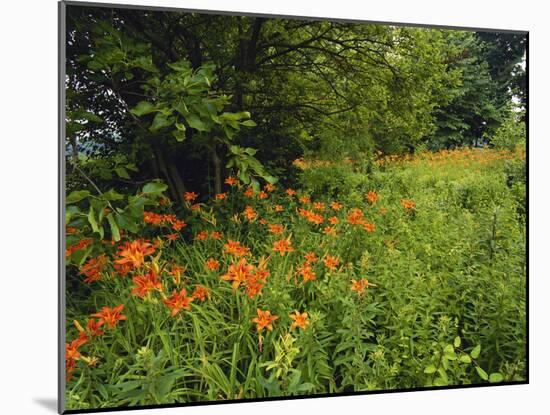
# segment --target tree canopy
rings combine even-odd
[[[69,6],[67,25],[67,133],[68,187],[91,184],[107,190],[114,181],[130,190],[156,177],[166,181],[173,200],[181,200],[183,192],[191,190],[210,195],[221,192],[228,169],[237,172],[242,182],[258,188],[259,181],[293,180],[294,174],[293,160],[314,151],[318,157],[338,157],[413,152],[417,147],[442,148],[486,143],[510,113],[513,97],[525,104],[525,77],[520,62],[525,54],[526,37],[520,34],[486,33],[384,25],[259,17],[222,16],[206,14]]]

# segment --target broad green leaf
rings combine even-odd
[[[483,380],[488,380],[488,375],[481,367],[477,366],[475,367],[478,374]]]
[[[481,347],[482,346],[478,345],[474,347],[474,348],[470,353],[471,357],[475,359],[477,359],[479,357],[481,349]]]
[[[430,374],[435,373],[436,369],[437,370],[435,366],[433,365],[429,365],[424,369],[424,373],[426,374]]]
[[[66,203],[69,204],[77,202],[89,196],[90,196],[90,192],[86,190],[81,190],[79,191],[74,191],[69,194],[66,198]]]
[[[459,361],[463,362],[464,363],[470,364],[472,362],[471,357],[466,354],[464,354],[460,356]]]
[[[200,117],[199,117],[195,114],[189,114],[186,118],[187,121],[190,127],[195,129],[199,131],[208,131],[210,128],[202,121]]]
[[[149,128],[152,132],[155,132],[163,128],[170,126],[174,122],[174,118],[172,117],[168,117],[159,111],[155,116],[151,125]]]
[[[246,120],[241,123],[241,125],[248,127],[253,127],[257,125],[253,120]]]
[[[458,336],[456,336],[454,340],[454,347],[456,348],[460,347],[461,343],[461,338]]]
[[[124,167],[118,167],[114,169],[116,173],[120,178],[129,179],[130,179],[130,177],[127,171]]]
[[[111,201],[115,201],[122,200],[124,199],[124,195],[121,194],[112,189],[110,189],[110,190],[102,194],[103,199]]]
[[[131,113],[137,116],[141,116],[154,112],[156,109],[155,105],[149,102],[145,101],[140,101],[134,108],[130,110]]]
[[[175,130],[171,132],[173,133],[172,134],[177,141],[180,142],[184,141],[185,139],[185,132],[179,130]]]
[[[120,240],[120,236],[119,229],[111,212],[106,217],[111,229],[112,236],[114,240],[114,241],[118,242]]]
[[[164,192],[167,188],[168,187],[166,184],[159,182],[150,182],[145,185],[142,190],[142,193],[149,194],[156,194]]]
[[[433,384],[435,385],[433,386],[446,386],[448,385],[448,381],[440,377],[439,377],[435,379]]]
[[[498,383],[503,381],[504,379],[503,375],[500,373],[497,372],[495,373],[490,374],[489,378],[489,382],[492,383]]]
[[[95,214],[93,206],[90,206],[90,208],[88,214],[88,221],[90,224],[93,231],[99,233],[99,229],[95,216]]]

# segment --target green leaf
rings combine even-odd
[[[163,128],[170,126],[174,122],[174,118],[172,117],[168,117],[162,113],[160,112],[155,115],[155,116],[152,123],[149,128],[152,132],[155,132]]]
[[[130,179],[130,177],[127,171],[124,167],[118,167],[114,169],[114,170],[119,177],[122,178],[126,179]]]
[[[92,228],[93,232],[95,232],[99,233],[99,228],[97,222],[95,218],[95,214],[94,210],[92,206],[91,205],[88,214],[88,221],[90,224]]]
[[[124,195],[121,194],[112,189],[108,191],[104,193],[103,193],[102,197],[104,200],[115,201],[122,200],[124,199]],[[105,203],[104,207],[106,205]]]
[[[478,374],[483,380],[488,380],[489,376],[488,375],[481,367],[477,366],[475,367]]]
[[[154,112],[156,109],[155,105],[149,102],[145,101],[140,101],[134,108],[130,110],[131,113],[137,116],[141,116]]]
[[[481,347],[482,346],[478,345],[474,347],[474,348],[470,353],[471,357],[475,359],[477,359],[479,357],[481,349]]]
[[[454,347],[456,348],[460,347],[461,343],[461,339],[458,335],[456,338],[455,336],[454,343]]]
[[[448,381],[440,377],[439,377],[434,380],[434,386],[446,386],[448,385]]]
[[[113,239],[117,242],[121,239],[120,236],[119,229],[111,212],[106,217],[108,222],[110,226]]]
[[[177,112],[183,116],[187,116],[189,113],[189,111],[184,101],[179,101],[178,104],[173,107]]]
[[[180,142],[184,141],[186,137],[184,132],[179,130],[175,130],[171,132],[173,133],[172,134],[177,141]]]
[[[90,192],[86,190],[81,190],[79,191],[74,191],[69,194],[66,198],[66,204],[69,204],[77,202],[89,196],[90,196]]]
[[[433,365],[429,365],[424,369],[424,373],[426,374],[430,374],[435,373],[436,369],[437,370],[435,366]]]
[[[142,193],[149,194],[156,194],[164,192],[167,188],[168,187],[166,184],[159,182],[150,182],[145,185],[142,190]]]
[[[248,127],[253,127],[257,125],[253,120],[246,120],[241,123],[241,125]]]
[[[490,374],[489,378],[489,382],[492,383],[498,383],[503,381],[504,380],[504,376],[500,373],[497,372],[495,373]]]
[[[460,356],[459,361],[465,363],[469,364],[472,362],[471,358],[467,354],[464,354]]]
[[[195,129],[199,131],[208,131],[210,128],[202,121],[200,117],[199,117],[195,114],[191,114],[186,117],[186,119],[190,127]]]
[[[91,246],[90,246],[85,249],[81,250],[77,250],[73,252],[70,258],[71,262],[79,266],[83,264],[90,253],[92,249]]]

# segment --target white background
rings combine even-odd
[[[0,158],[0,322],[0,412],[4,414],[53,414],[56,406],[57,290],[57,198],[57,5],[55,0],[13,0],[3,2],[0,17]],[[548,77],[549,14],[541,1],[473,0],[430,1],[290,0],[265,1],[239,0],[150,1],[127,0],[131,3],[205,9],[387,21],[530,30],[530,253],[530,385],[303,400],[225,405],[144,411],[139,413],[233,414],[324,413],[342,412],[383,414],[400,412],[430,414],[531,413],[548,413],[550,384],[548,304],[549,288],[546,260],[548,249],[545,243],[548,229],[547,194],[548,137],[545,130],[549,116],[548,99],[550,95]]]

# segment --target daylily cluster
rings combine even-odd
[[[90,366],[97,364],[98,358],[90,358],[83,355],[79,349],[83,346],[88,343],[94,338],[104,334],[104,330],[100,328],[105,325],[110,329],[115,329],[119,321],[126,321],[126,316],[122,314],[124,307],[122,304],[112,308],[108,307],[103,307],[100,312],[92,314],[91,317],[96,317],[97,319],[88,319],[85,330],[78,321],[73,322],[79,333],[78,337],[69,343],[67,342],[65,348],[65,357],[67,382],[71,379],[78,361],[82,360]]]

